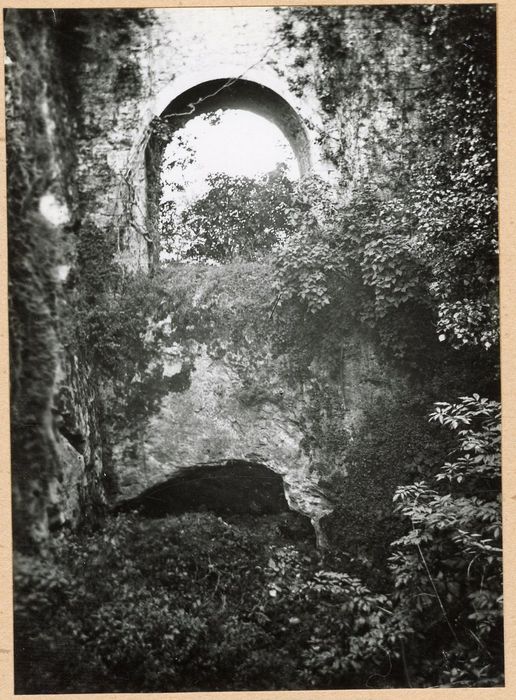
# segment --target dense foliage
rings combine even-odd
[[[84,539],[76,538],[54,544],[43,564],[24,558],[17,565],[17,663],[25,669],[17,692],[121,692],[293,688],[305,687],[362,686],[378,667],[388,667],[388,653],[373,643],[387,612],[380,607],[389,605],[384,596],[373,596],[360,582],[346,574],[321,570],[310,546],[281,535],[282,522],[273,519],[227,522],[210,514],[191,515],[146,521],[134,516],[118,516],[101,532]]]
[[[164,250],[173,255],[180,253],[183,259],[219,262],[227,262],[237,257],[246,260],[254,259],[260,251],[266,251],[276,244],[285,240],[291,231],[293,224],[290,216],[294,195],[294,184],[285,174],[285,167],[279,166],[259,180],[247,177],[234,177],[221,173],[208,176],[207,180],[209,188],[206,194],[197,199],[179,214],[176,213],[174,201],[166,202],[161,209],[161,239]]]
[[[326,471],[339,504],[326,527],[337,551],[359,555],[361,574],[370,582],[382,577],[387,540],[395,540],[389,575],[394,576],[396,609],[411,630],[413,659],[403,654],[407,684],[489,685],[501,682],[501,558],[496,540],[500,535],[498,403],[476,397],[442,405],[434,417],[453,427],[472,423],[472,430],[462,433],[458,459],[437,472],[448,443],[423,423],[433,402],[476,390],[494,399],[498,396],[498,346],[494,8],[428,7],[355,8],[342,15],[340,9],[304,8],[284,12],[283,38],[297,53],[290,79],[295,90],[312,83],[328,117],[320,139],[328,157],[339,167],[348,196],[344,203],[318,190],[312,216],[304,216],[275,263],[278,312],[294,339],[310,338],[307,364],[315,357],[334,357],[358,328],[370,335],[386,361],[413,373],[414,385],[373,394],[371,406],[364,405],[363,428],[339,430],[338,399],[318,400],[315,410],[327,416],[316,438],[325,448]],[[421,52],[417,80],[405,62],[385,47],[409,36]],[[319,62],[318,80],[312,82],[312,63],[305,66],[307,54],[316,52]],[[402,538],[400,515],[412,515],[417,524]],[[435,653],[446,638],[448,650],[441,661]],[[399,86],[401,80],[411,92],[410,102]],[[393,513],[389,500],[394,495],[399,504]],[[443,480],[451,484],[450,494],[443,490]],[[371,378],[388,386],[381,374]],[[378,147],[366,145],[363,133]],[[384,41],[374,42],[380,31]]]
[[[376,248],[369,249],[368,273],[373,279],[386,271],[387,292],[395,289],[393,275],[407,253],[427,269],[429,290],[437,308],[439,337],[457,346],[475,343],[489,349],[497,344],[497,256],[495,39],[493,6],[468,7],[431,5],[418,7],[348,8],[344,16],[340,8],[301,8],[283,11],[283,39],[296,50],[296,58],[289,77],[295,90],[312,83],[325,110],[327,127],[320,136],[328,156],[338,164],[345,186],[352,186],[360,198],[366,184],[379,198],[370,208],[371,226],[376,226]],[[385,49],[399,42],[407,56],[407,36],[418,53],[404,62],[396,52]],[[313,81],[311,62],[305,69],[306,57],[315,53],[318,59],[318,79]],[[398,304],[412,295],[408,285],[398,297]],[[389,257],[395,265],[388,271]],[[374,40],[381,34],[383,42]]]
[[[264,521],[233,517],[230,523],[207,513],[145,521],[133,515],[114,518],[101,533],[54,542],[43,562],[21,557],[16,568],[17,662],[24,671],[18,692],[140,692],[147,691],[300,688],[393,687],[405,685],[489,685],[500,683],[501,641],[501,568],[499,478],[499,405],[475,396],[453,405],[439,404],[431,418],[457,431],[458,442],[451,459],[427,480],[397,489],[395,497],[397,514],[411,525],[393,545],[389,564],[394,587],[386,592],[373,592],[347,571],[361,565],[351,557],[340,557],[333,569],[321,566],[310,545],[296,539],[296,530],[270,515]],[[39,659],[33,673],[29,669],[34,659]],[[73,668],[66,662],[73,656]]]
[[[431,309],[428,288],[429,269],[421,258],[414,243],[411,217],[400,211],[399,201],[386,203],[369,192],[345,206],[335,202],[318,182],[303,184],[303,194],[307,207],[295,215],[296,231],[284,248],[279,251],[275,263],[275,284],[278,296],[278,306],[293,323],[303,322],[304,331],[313,326],[314,335],[322,339],[337,334],[341,337],[357,327],[373,333],[392,359],[398,357],[406,363],[419,364],[421,347],[433,348],[437,341],[431,322]]]
[[[389,561],[394,578],[394,602],[402,612],[404,621],[411,626],[417,639],[415,647],[425,660],[418,671],[421,677],[435,678],[435,683],[462,686],[499,684],[502,680],[503,656],[502,579],[500,468],[500,404],[475,396],[462,398],[456,404],[438,403],[430,418],[456,432],[456,445],[448,461],[431,477],[398,489],[395,495],[395,512],[410,524],[407,532],[392,544],[394,552]],[[439,665],[434,651],[439,644],[445,650]]]

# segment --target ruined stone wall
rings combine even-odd
[[[202,10],[182,8],[173,10],[161,9],[135,14],[121,26],[121,16],[111,12],[112,22],[100,21],[101,12],[81,13],[79,31],[71,32],[71,51],[81,48],[73,77],[82,97],[76,111],[81,124],[78,135],[78,168],[84,175],[84,196],[88,198],[88,216],[97,227],[111,229],[117,245],[119,258],[126,266],[145,268],[156,259],[159,242],[155,218],[147,215],[160,194],[148,167],[159,167],[159,163],[148,163],[148,146],[158,120],[173,100],[191,88],[211,80],[240,77],[263,86],[287,101],[299,116],[306,131],[310,152],[302,157],[310,163],[312,172],[331,182],[339,182],[344,198],[374,180],[377,186],[389,187],[389,179],[399,157],[391,145],[403,141],[408,149],[417,149],[420,115],[416,105],[426,92],[425,77],[431,56],[421,34],[406,31],[408,26],[360,8],[340,8],[341,32],[346,38],[346,53],[335,68],[335,84],[340,92],[325,96],[320,87],[327,83],[326,68],[317,61],[317,52],[305,51],[278,32],[283,18],[271,8],[206,8]],[[95,186],[88,184],[92,170],[97,174]],[[153,160],[159,159],[160,149],[154,149]],[[193,116],[202,111],[200,107],[193,111]],[[271,116],[277,108],[271,104]]]
[[[402,27],[390,24],[386,36],[370,14],[342,7],[342,26],[349,34],[349,51],[339,69],[346,90],[338,114],[328,115],[317,87],[322,83],[319,64],[305,58],[303,83],[294,85],[289,82],[299,58],[296,46],[291,46],[277,31],[282,18],[272,8],[206,8],[201,14],[197,9],[180,8],[129,12],[107,11],[62,11],[57,14],[59,38],[68,67],[68,88],[74,97],[74,117],[77,123],[76,140],[77,168],[85,221],[114,236],[120,259],[128,266],[146,268],[159,246],[156,228],[147,216],[149,205],[160,193],[148,190],[148,165],[146,151],[155,121],[179,94],[208,80],[242,77],[264,86],[286,100],[303,121],[310,146],[309,160],[315,173],[327,179],[334,180],[345,162],[348,193],[366,180],[372,169],[382,166],[388,179],[393,132],[404,139],[417,123],[417,115],[407,107],[408,96],[421,82],[427,59],[423,43],[405,34]],[[339,169],[331,161],[331,145],[337,143],[343,151]]]
[[[327,116],[323,120],[317,87],[318,67],[308,62],[310,78],[296,93],[288,83],[289,66],[297,54],[275,34],[278,20],[273,10],[254,8],[240,10],[230,8],[195,11],[189,9],[132,11],[80,10],[47,11],[7,10],[6,21],[10,236],[13,473],[15,530],[20,546],[43,539],[51,527],[77,523],[87,512],[104,507],[108,448],[102,435],[101,403],[89,361],[82,355],[75,318],[80,282],[96,265],[95,250],[99,241],[127,268],[148,270],[160,244],[148,208],[157,205],[157,187],[149,188],[149,142],[152,124],[182,91],[208,79],[242,76],[263,84],[288,101],[300,116],[309,135],[314,172],[332,179],[335,167],[324,157],[322,134],[340,141],[350,168],[348,184],[358,188],[374,166],[388,154],[377,134],[397,128],[383,89],[386,71],[408,75],[421,61],[421,48],[400,32],[379,43],[390,60],[383,65],[369,31],[361,31],[370,43],[353,40],[345,68],[352,77],[366,59],[377,60],[378,70],[369,75],[369,92],[382,94],[375,107],[363,101],[364,80],[350,80],[350,93],[344,105],[346,134],[337,133],[343,121],[340,113],[334,134]],[[285,401],[247,409],[230,397],[239,380],[224,367],[199,358],[189,394],[171,395],[147,442],[147,460],[156,459],[162,472],[182,459],[198,462],[216,455],[234,458],[254,452],[292,472],[304,474],[318,462],[313,447],[305,449],[306,433],[297,423],[304,411],[300,385],[291,390],[294,411],[285,409]],[[360,399],[372,390],[364,379],[376,365],[374,352],[359,338],[344,360],[346,378],[340,387],[348,399],[350,422],[360,417]],[[389,86],[402,92],[406,87],[399,75]],[[117,471],[122,475],[129,465],[118,455]],[[217,395],[218,373],[225,376],[221,395]],[[234,411],[241,415],[241,427],[231,424]],[[203,433],[203,440],[191,446],[192,435]],[[169,419],[181,427],[173,430]]]
[[[74,300],[78,269],[78,228],[80,224],[73,128],[60,53],[50,12],[6,11],[6,105],[7,127],[9,261],[10,284],[11,416],[14,530],[17,547],[31,547],[43,541],[51,530],[66,523],[75,524],[105,504],[102,458],[102,439],[99,431],[96,390],[89,380],[89,368],[80,355],[75,339]]]
[[[312,152],[313,172],[332,182],[336,176],[331,161],[335,141],[345,151],[339,154],[349,170],[341,181],[342,197],[348,197],[382,167],[388,181],[393,130],[408,132],[417,125],[417,114],[404,114],[401,121],[397,109],[411,85],[407,81],[424,59],[423,47],[399,27],[390,27],[388,41],[376,35],[377,23],[370,17],[343,11],[343,25],[350,34],[350,50],[339,70],[349,74],[350,89],[336,116],[328,115],[317,91],[321,67],[307,59],[302,71],[312,77],[300,88],[287,79],[296,73],[297,50],[276,33],[280,19],[272,11],[257,9],[244,12],[229,9],[207,11],[204,16],[192,11],[157,11],[150,32],[149,53],[141,57],[142,65],[152,66],[148,83],[156,86],[157,99],[149,105],[149,114],[160,115],[177,96],[194,85],[219,77],[240,75],[277,89],[278,94],[286,95],[306,125]],[[256,348],[240,348],[249,355],[262,352],[267,358],[267,371],[259,375],[271,391],[255,402],[246,403],[246,376],[224,358],[212,358],[205,344],[201,344],[193,361],[190,386],[183,392],[166,397],[162,410],[143,431],[139,447],[118,445],[115,460],[123,497],[133,496],[150,484],[163,480],[183,465],[231,459],[255,459],[271,465],[290,481],[299,484],[333,468],[347,469],[345,464],[327,465],[327,454],[314,437],[310,414],[317,390],[323,396],[329,386],[347,416],[342,431],[350,436],[362,420],[362,406],[380,392],[384,394],[403,386],[404,379],[392,371],[387,380],[373,344],[358,332],[347,341],[340,363],[339,378],[330,377],[329,367],[322,361],[311,367],[311,382],[320,388],[308,390],[301,380],[286,386],[281,363],[270,361],[270,348],[263,339],[271,331],[249,312],[249,324],[255,323]],[[173,39],[181,70],[170,71],[170,49]],[[147,156],[156,174],[160,150],[147,147]],[[143,186],[136,189],[152,208],[156,203]],[[319,419],[331,433],[330,419],[323,414]],[[203,298],[202,287],[210,282],[201,280],[195,297]],[[374,62],[375,70],[364,75],[363,65]],[[135,172],[143,170],[139,155],[133,161]],[[271,388],[283,387],[281,399]],[[309,486],[305,486],[305,499],[309,503]],[[326,408],[319,402],[321,415]],[[288,365],[289,357],[281,360]]]
[[[158,486],[187,468],[236,461],[264,464],[283,477],[286,496],[291,507],[316,522],[334,508],[319,487],[320,479],[336,470],[346,474],[346,465],[341,454],[331,454],[319,438],[321,429],[335,441],[335,427],[328,409],[331,399],[338,407],[339,429],[344,441],[350,440],[362,420],[364,401],[402,389],[404,378],[392,370],[387,377],[373,345],[359,334],[347,337],[338,357],[325,357],[310,347],[301,359],[296,343],[287,334],[284,339],[271,311],[276,296],[268,281],[272,274],[271,260],[267,258],[256,262],[237,262],[214,266],[183,263],[169,264],[165,286],[166,294],[173,301],[169,316],[164,323],[172,343],[167,349],[166,376],[184,379],[181,390],[165,396],[160,411],[142,428],[137,440],[120,441],[116,446],[113,457],[119,485],[119,500],[133,499],[150,486]]]
[[[301,116],[309,131],[318,117],[317,101],[312,90],[301,98],[293,95],[275,65],[283,63],[281,43],[275,35],[277,18],[271,10],[248,8],[243,12],[230,8],[207,9],[204,13],[184,8],[176,10],[155,10],[138,13],[103,11],[62,11],[58,15],[69,73],[70,88],[76,96],[75,115],[77,122],[77,164],[86,221],[115,237],[120,261],[129,267],[145,269],[153,258],[158,242],[155,227],[147,220],[148,200],[146,150],[152,131],[152,123],[180,93],[210,79],[245,77],[271,89],[288,101]],[[313,137],[312,152],[309,157],[322,173],[324,168]],[[149,197],[156,198],[159,194],[153,191]]]

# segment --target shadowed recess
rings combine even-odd
[[[257,515],[278,513],[290,511],[284,493],[282,477],[262,464],[249,462],[242,460],[226,460],[218,463],[207,463],[185,467],[166,480],[151,487],[136,497],[123,502],[118,506],[117,511],[140,510],[143,515],[154,517],[196,511],[211,511],[218,514],[250,514]]]

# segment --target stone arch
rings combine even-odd
[[[221,109],[240,109],[252,112],[263,117],[278,127],[289,142],[297,159],[301,175],[307,174],[311,169],[311,151],[307,132],[302,119],[286,98],[263,82],[241,78],[220,77],[208,80],[195,84],[174,96],[162,110],[160,118],[166,120],[172,130],[181,129],[191,118]]]
[[[158,265],[159,249],[159,199],[156,195],[160,190],[160,174],[163,151],[174,132],[186,125],[189,120],[201,115],[223,109],[239,109],[249,111],[265,118],[278,127],[289,143],[297,160],[301,177],[313,170],[312,153],[309,136],[303,120],[291,103],[277,79],[269,77],[247,75],[246,77],[220,77],[220,72],[216,74],[205,73],[201,79],[177,80],[165,88],[158,97],[152,109],[154,115],[149,124],[149,136],[145,151],[147,225],[150,230],[148,241],[149,265],[151,269]]]

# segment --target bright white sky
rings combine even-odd
[[[219,112],[220,121],[216,124],[210,124],[207,116],[201,116],[190,120],[185,127],[176,134],[165,150],[163,173],[163,201],[174,199],[184,200],[177,205],[185,205],[203,194],[207,189],[206,178],[210,173],[222,172],[232,176],[244,176],[256,178],[274,169],[278,163],[284,162],[287,166],[287,175],[292,179],[297,179],[299,175],[298,165],[289,143],[278,128],[266,119],[244,110],[225,110]],[[188,158],[188,151],[183,144],[187,145],[193,150],[191,163],[180,163],[184,158]],[[173,185],[181,185],[184,189],[184,193],[178,197],[173,192]]]

